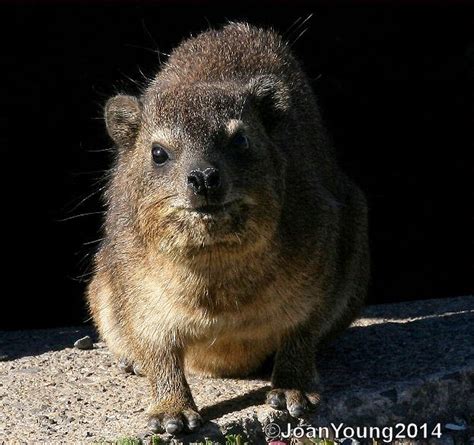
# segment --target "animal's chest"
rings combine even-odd
[[[240,340],[258,341],[272,336],[276,338],[295,326],[307,317],[309,312],[308,305],[304,303],[304,297],[300,294],[291,293],[291,288],[286,292],[279,291],[279,283],[275,281],[263,289],[255,289],[246,295],[231,293],[228,289],[212,290],[203,294],[200,301],[205,303],[197,306],[191,311],[185,311],[188,315],[184,321],[196,341],[216,341],[224,338]]]
[[[312,299],[303,287],[289,285],[284,288],[277,280],[261,292],[255,294],[243,304],[236,301],[234,307],[230,306],[227,310],[214,313],[203,310],[194,312],[195,316],[188,325],[191,340],[186,346],[186,363],[188,371],[214,376],[239,376],[246,375],[256,369],[270,355],[277,350],[283,337],[289,334],[293,328],[306,320],[311,313]]]
[[[190,372],[211,376],[232,377],[243,376],[254,370],[262,363],[264,359],[276,350],[284,331],[280,327],[281,317],[271,315],[272,309],[265,301],[254,302],[234,307],[234,309],[213,314],[204,313],[190,324],[188,326],[191,341],[186,345],[185,352],[186,369]]]
[[[158,344],[167,337],[181,339],[185,345],[214,343],[218,341],[233,342],[249,341],[257,342],[270,338],[278,338],[308,318],[311,312],[312,300],[311,293],[302,277],[292,275],[290,279],[286,277],[271,277],[267,280],[240,280],[214,286],[210,286],[194,277],[189,278],[182,275],[178,281],[167,281],[148,278],[140,281],[140,287],[145,291],[138,296],[142,301],[134,306],[134,325],[139,326],[139,334]]]
[[[191,317],[186,316],[186,321],[188,324],[188,329],[192,330],[193,336],[197,341],[208,340],[215,341],[216,338],[230,337],[237,338],[256,338],[267,333],[272,330],[272,320],[268,319],[268,314],[275,310],[271,306],[271,302],[266,299],[263,295],[254,295],[253,298],[243,301],[223,293],[209,293],[204,297],[212,299],[194,307]],[[221,303],[225,298],[226,304]]]

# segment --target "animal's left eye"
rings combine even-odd
[[[245,148],[249,147],[249,140],[247,136],[241,133],[237,133],[232,139],[232,143],[233,145],[238,147]]]
[[[154,144],[152,148],[152,157],[154,162],[159,166],[163,166],[169,159],[169,155],[167,151],[162,146],[155,144]]]

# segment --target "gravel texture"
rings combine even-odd
[[[338,339],[316,355],[323,386],[323,399],[319,410],[299,424],[322,426],[341,422],[353,426],[394,426],[397,422],[435,425],[441,421],[443,436],[440,440],[393,442],[411,444],[474,444],[474,296],[367,307],[359,320]],[[146,379],[122,372],[90,327],[45,330],[0,332],[0,443],[95,443],[104,440],[113,441],[123,437],[140,437],[147,441],[145,412],[149,395]],[[188,377],[198,406],[207,422],[198,436],[182,436],[180,442],[188,443],[210,437],[224,444],[224,434],[243,433],[251,444],[265,444],[263,429],[272,421],[285,428],[290,419],[284,412],[271,410],[262,404],[269,385],[268,376],[257,379],[213,379]],[[74,347],[75,341],[86,336],[93,340],[93,348],[82,350]],[[445,425],[450,423],[461,428],[446,429]]]

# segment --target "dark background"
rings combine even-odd
[[[474,25],[474,8],[466,4],[338,4],[311,4],[255,3],[253,7],[232,1],[232,6],[171,4],[135,5],[0,5],[1,106],[0,111],[1,188],[2,315],[0,327],[14,328],[81,324],[87,317],[83,294],[101,225],[99,190],[102,171],[110,165],[110,144],[101,119],[103,102],[115,92],[137,93],[140,84],[158,68],[157,47],[166,54],[188,35],[231,20],[241,19],[286,31],[296,19],[314,13],[306,32],[292,46],[312,80],[343,166],[368,195],[370,210],[370,231],[373,267],[370,303],[385,303],[404,300],[464,295],[472,292],[472,192]],[[293,42],[303,28],[287,35]]]

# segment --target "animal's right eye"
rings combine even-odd
[[[242,148],[248,148],[249,146],[249,140],[247,136],[241,133],[237,133],[232,139],[232,144],[237,147]]]
[[[157,144],[154,144],[152,148],[152,155],[154,163],[158,165],[159,166],[163,166],[169,159],[169,155],[165,148]]]

